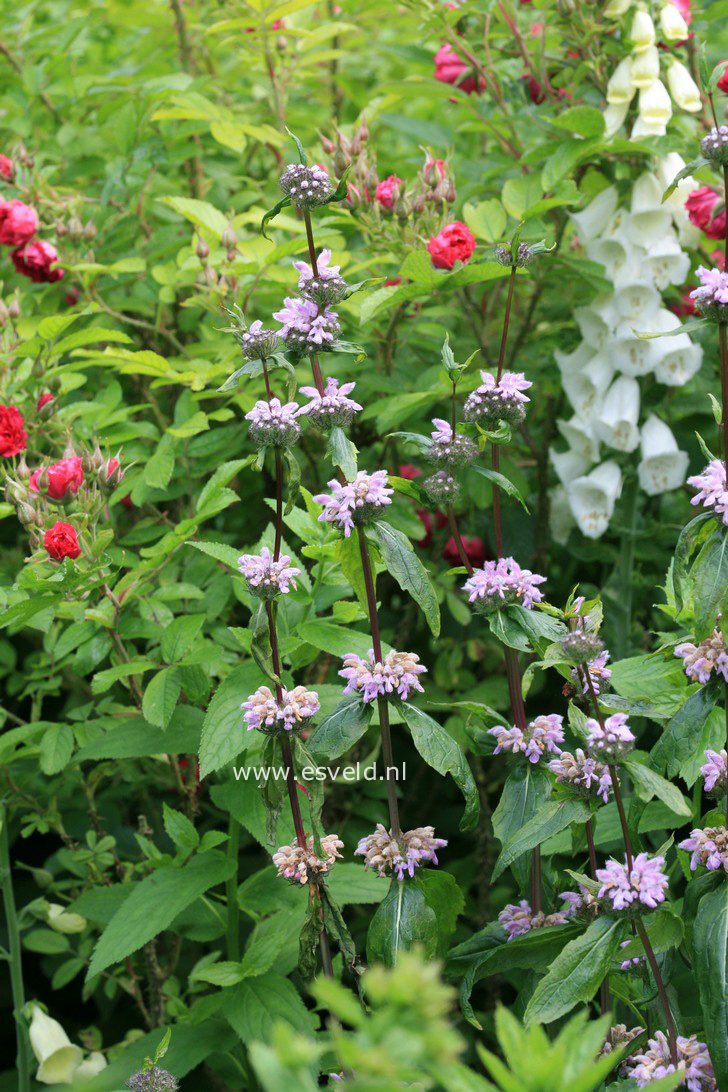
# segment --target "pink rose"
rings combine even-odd
[[[78,541],[76,529],[70,524],[57,520],[52,527],[44,535],[44,545],[50,557],[55,560],[60,561],[67,557],[74,559],[79,557],[81,553]]]
[[[485,89],[485,82],[480,76],[477,80],[472,73],[472,66],[468,64],[447,44],[443,44],[435,55],[435,70],[434,75],[435,79],[446,84],[455,85],[468,94]],[[469,76],[462,77],[465,72],[471,72]]]
[[[401,179],[397,176],[391,175],[379,182],[375,190],[374,199],[385,209],[392,210],[400,195],[400,191]]]
[[[452,269],[456,261],[466,264],[475,249],[476,241],[474,236],[464,223],[456,221],[443,228],[437,236],[431,236],[427,248],[431,256],[433,264],[436,268],[447,269]]]
[[[12,161],[7,156],[0,154],[0,176],[12,181],[14,177],[14,169]]]
[[[709,238],[716,239],[725,238],[726,228],[726,213],[725,208],[716,215],[712,216],[712,211],[719,200],[719,194],[706,185],[691,192],[685,202],[685,207],[688,213],[690,221],[704,232]]]
[[[692,18],[691,9],[691,0],[670,0],[678,10],[686,24],[690,24]]]
[[[35,233],[39,223],[37,214],[33,208],[16,199],[0,203],[0,243],[15,247],[27,243]]]
[[[20,247],[11,253],[11,258],[18,272],[29,277],[34,283],[51,283],[62,279],[64,275],[64,270],[60,269],[51,270],[51,265],[58,260],[58,253],[53,245],[41,240],[37,240]]]
[[[9,457],[20,453],[25,450],[27,442],[27,434],[24,430],[24,418],[17,408],[10,406],[0,406],[0,456]]]
[[[35,492],[40,492],[38,480],[42,473],[47,474],[48,482],[44,492],[50,499],[61,500],[66,499],[69,493],[75,495],[84,481],[84,474],[80,457],[75,456],[63,459],[47,468],[40,468],[34,471],[29,480],[29,488]]]
[[[47,393],[42,394],[37,403],[37,410],[39,411],[48,403],[53,401],[53,395],[49,392],[45,392]]]

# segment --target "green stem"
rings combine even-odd
[[[20,937],[10,864],[7,813],[5,806],[0,806],[0,877],[2,884],[4,908],[9,940],[9,963],[14,1015],[16,1028],[18,1092],[30,1092],[30,1056],[28,1039],[21,1012],[25,1003]]]
[[[235,870],[226,883],[227,917],[227,959],[236,962],[240,960],[239,911],[237,898],[238,876],[238,856],[240,837],[240,823],[231,816],[229,821],[227,854],[229,859],[235,861]]]

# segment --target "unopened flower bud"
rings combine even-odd
[[[79,239],[83,233],[83,225],[77,216],[73,215],[68,222],[68,233],[72,239]]]
[[[231,223],[228,223],[221,236],[221,246],[227,250],[235,250],[237,242],[237,237]]]
[[[28,466],[24,454],[22,454],[17,465],[16,470],[17,478],[21,481],[26,481],[30,478],[31,474],[30,468]]]
[[[448,181],[444,191],[444,199],[446,202],[451,204],[455,202],[457,196],[456,189],[452,181]]]
[[[342,148],[338,147],[334,153],[333,164],[337,177],[340,177],[344,172],[352,163],[351,157],[344,152]]]
[[[426,205],[426,199],[424,195],[420,194],[413,198],[412,203],[412,210],[417,214],[421,214],[424,212]]]
[[[443,508],[453,504],[458,500],[461,491],[459,484],[455,478],[445,470],[440,470],[423,481],[422,486],[426,494],[437,507]]]
[[[198,241],[196,249],[196,254],[199,259],[202,260],[206,259],[209,255],[209,247],[207,243],[201,238]]]
[[[704,157],[712,162],[718,163],[724,165],[728,165],[728,125],[722,125],[718,128],[714,128],[701,140],[700,145],[701,152]]]
[[[561,650],[568,662],[577,666],[592,661],[604,648],[604,643],[598,635],[576,630],[565,635],[560,642]]]
[[[45,370],[43,362],[38,358],[34,363],[32,367],[32,374],[34,378],[40,378],[44,376]]]
[[[21,311],[19,300],[15,296],[8,306],[8,312],[9,316],[13,319],[20,317]]]
[[[9,312],[3,300],[0,300],[0,327],[4,327],[8,320],[9,316]]]
[[[96,237],[97,231],[95,224],[90,220],[85,226],[83,232],[84,238],[91,240]]]
[[[327,137],[319,132],[319,136],[323,151],[328,155],[332,155],[336,150],[336,144]]]
[[[59,237],[63,237],[68,234],[68,229],[65,222],[62,220],[57,218],[54,222],[54,228],[55,234]]]
[[[363,119],[357,131],[357,136],[361,142],[366,142],[368,139],[370,134],[365,120]]]
[[[50,481],[47,469],[44,467],[37,476],[36,483],[41,494],[45,494],[49,487]]]
[[[17,482],[12,479],[8,479],[5,486],[5,494],[7,499],[10,503],[17,504],[21,503],[26,499],[28,495],[27,491],[21,483]]]

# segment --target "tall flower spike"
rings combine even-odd
[[[329,431],[333,426],[345,427],[350,424],[355,414],[362,410],[362,406],[348,396],[356,386],[356,382],[344,383],[339,388],[337,379],[328,377],[323,396],[316,387],[304,386],[300,388],[300,392],[313,400],[299,409],[299,416],[307,416],[314,426],[323,431]]]
[[[417,677],[428,670],[418,662],[418,655],[391,650],[386,656],[383,663],[375,661],[373,650],[369,650],[368,659],[364,660],[352,653],[344,657],[344,667],[338,674],[348,681],[343,694],[358,692],[365,703],[373,701],[377,697],[386,697],[395,693],[405,702],[412,691],[425,692]]]
[[[434,837],[434,827],[430,826],[416,828],[403,833],[398,841],[382,824],[377,824],[376,829],[372,834],[361,839],[354,854],[363,856],[365,869],[375,869],[381,877],[389,873],[397,875],[398,880],[403,880],[405,872],[412,878],[416,869],[428,863],[439,864],[436,851],[448,844],[446,840]]]
[[[493,753],[497,754],[504,750],[524,754],[532,764],[536,764],[545,753],[561,754],[561,748],[557,745],[564,741],[564,734],[562,725],[563,717],[557,714],[539,716],[529,723],[525,731],[516,726],[509,728],[498,724],[489,730],[489,734],[493,735],[498,742]]]
[[[391,497],[394,491],[387,483],[387,472],[382,469],[371,474],[360,470],[353,482],[340,483],[336,478],[327,482],[332,491],[332,495],[322,494],[316,495],[313,499],[318,503],[324,505],[324,510],[319,517],[319,522],[327,522],[336,524],[348,539],[355,524],[362,524],[377,517],[386,506],[392,504]]]

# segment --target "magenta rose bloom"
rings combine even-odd
[[[81,552],[78,541],[76,529],[70,524],[61,521],[57,521],[44,535],[44,545],[50,557],[55,560],[60,561],[67,557],[74,559],[80,556]]]
[[[480,77],[476,78],[472,73],[472,66],[466,63],[454,49],[449,44],[443,44],[435,55],[435,67],[434,76],[437,81],[456,86],[469,94],[482,91],[485,87],[485,81]]]
[[[10,406],[0,406],[0,456],[9,457],[20,453],[25,450],[27,442],[27,434],[24,430],[24,418],[17,408]]]
[[[448,225],[436,236],[431,236],[427,248],[431,256],[433,264],[436,268],[451,270],[457,260],[466,265],[475,248],[476,244],[475,237],[465,224],[457,220]]]
[[[16,247],[28,242],[36,232],[39,223],[36,211],[30,206],[17,199],[13,199],[0,205],[0,243]]]
[[[400,194],[401,179],[395,175],[391,175],[377,184],[375,192],[374,199],[384,208],[391,211]]]
[[[20,247],[11,253],[11,258],[16,269],[21,274],[29,277],[34,283],[52,283],[64,278],[64,269],[51,269],[51,265],[58,260],[58,254],[53,244],[40,240],[36,240]]]

